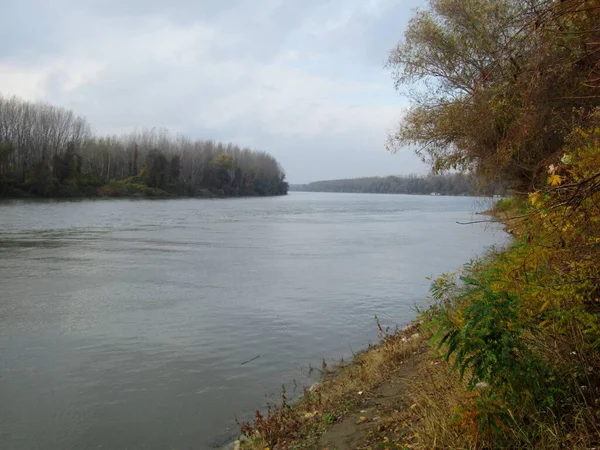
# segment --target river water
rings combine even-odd
[[[0,449],[68,450],[73,449],[216,449],[237,434],[236,416],[243,420],[276,396],[284,382],[291,394],[295,384],[310,383],[307,367],[350,355],[376,339],[375,313],[385,325],[403,324],[415,317],[414,305],[423,305],[430,284],[426,277],[451,271],[492,245],[506,242],[506,235],[494,225],[458,225],[455,221],[478,219],[472,212],[487,206],[472,198],[392,195],[291,193],[288,197],[217,200],[22,202],[0,202]]]

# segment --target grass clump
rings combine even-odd
[[[494,205],[492,209],[492,211],[497,212],[509,212],[515,209],[516,205],[516,199],[512,198],[508,197],[510,198],[502,198],[497,201]]]

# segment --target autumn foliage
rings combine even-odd
[[[396,149],[410,144],[437,171],[452,169],[472,169],[482,177],[503,181],[506,185],[524,193],[544,183],[546,168],[560,153],[574,125],[588,122],[596,107],[600,106],[600,27],[600,3],[596,0],[431,0],[429,9],[417,12],[411,21],[404,39],[390,55],[388,65],[392,71],[397,88],[411,99],[411,105],[397,131],[390,136],[390,149]]]
[[[514,199],[500,202],[495,211],[515,238],[514,243],[464,267],[458,274],[439,278],[432,286],[433,307],[425,314],[435,334],[434,345],[455,376],[456,404],[448,414],[437,419],[451,426],[437,428],[435,439],[447,448],[591,448],[600,444],[600,26],[600,2],[592,0],[536,1],[432,0],[428,11],[416,13],[404,39],[389,58],[399,87],[411,86],[412,105],[396,134],[391,137],[391,145],[413,144],[435,170],[470,169],[484,179],[500,180],[513,190]]]

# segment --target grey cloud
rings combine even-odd
[[[283,163],[291,182],[327,178],[394,173],[422,172],[425,168],[412,154],[388,155],[383,147],[387,131],[401,115],[402,104],[380,67],[389,49],[400,37],[410,9],[418,1],[396,2],[389,0],[271,0],[197,1],[118,0],[92,1],[58,0],[54,2],[8,0],[6,25],[0,29],[0,39],[15,43],[0,50],[0,90],[5,94],[15,93],[67,106],[84,115],[98,132],[117,132],[139,127],[165,126],[194,137],[232,140],[271,152]]]

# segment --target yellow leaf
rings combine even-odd
[[[590,135],[583,130],[584,129],[579,128],[575,131],[577,131],[579,135],[585,139],[589,138]]]
[[[542,200],[541,195],[537,192],[533,192],[529,194],[528,198],[531,205],[536,208],[540,207],[542,204]]]
[[[545,311],[548,307],[550,304],[550,299],[546,301],[541,307],[539,311],[541,313]]]
[[[548,184],[552,186],[557,186],[561,184],[562,183],[562,179],[560,175],[554,174],[553,174],[548,177]]]

